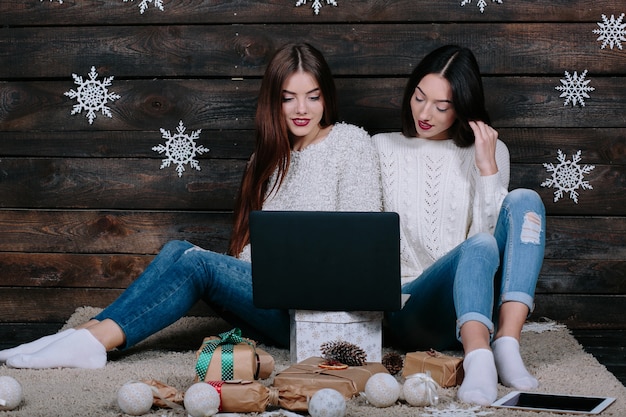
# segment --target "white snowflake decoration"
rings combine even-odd
[[[602,15],[603,23],[598,22],[599,29],[593,30],[593,33],[600,35],[597,39],[597,41],[603,41],[600,49],[604,49],[608,44],[612,50],[615,44],[621,51],[622,47],[621,41],[626,42],[626,23],[622,23],[622,20],[626,14],[622,13],[617,20],[614,15],[611,15],[610,21],[605,14]]]
[[[543,165],[552,176],[545,181],[541,183],[541,187],[555,188],[554,197],[554,203],[558,202],[563,196],[565,192],[569,192],[569,196],[577,205],[579,193],[575,190],[582,189],[593,189],[589,182],[584,180],[584,175],[587,174],[595,168],[594,164],[581,166],[577,164],[581,159],[581,151],[580,150],[573,156],[571,161],[566,160],[566,156],[559,148],[558,153],[559,164],[555,165],[551,163],[544,163]]]
[[[141,0],[141,1],[138,6],[140,9],[140,13],[143,14],[147,8],[148,8],[150,3],[153,3],[154,6],[158,8],[162,11],[164,11],[163,2],[163,0]],[[124,2],[133,1],[135,0],[124,0]]]
[[[539,322],[527,322],[523,325],[522,332],[527,332],[542,333],[548,331],[554,331],[566,329],[567,327],[554,321],[545,319],[547,321]]]
[[[312,10],[313,8],[315,14],[318,15],[320,10],[321,9],[323,5],[323,1],[321,0],[314,0],[312,3]],[[306,4],[308,0],[298,0],[296,3],[296,7],[299,7]],[[336,1],[334,0],[326,0],[326,4],[331,5],[337,7],[338,5]]]
[[[98,74],[93,65],[89,74],[89,79],[85,80],[76,74],[72,74],[74,81],[78,86],[76,91],[72,89],[64,94],[72,99],[76,99],[79,103],[74,105],[71,114],[81,113],[83,110],[87,111],[86,117],[91,125],[96,117],[96,112],[99,111],[107,117],[112,118],[110,108],[106,106],[107,102],[119,99],[120,95],[107,91],[114,77],[107,77],[102,81],[97,80]]]
[[[485,0],[478,0],[477,5],[481,13],[484,13],[485,8],[487,5],[487,1]],[[472,0],[462,0],[460,5],[462,7],[468,4],[470,4]],[[492,2],[500,4],[502,4],[502,0],[492,0]]]
[[[472,417],[485,416],[493,414],[493,412],[485,411],[478,411],[480,408],[480,406],[474,406],[466,409],[457,407],[455,403],[448,404],[448,408],[443,409],[439,409],[434,407],[425,407],[425,411],[429,413],[423,413],[419,416],[426,417]]]
[[[192,131],[191,135],[185,134],[186,128],[181,120],[177,128],[177,133],[173,135],[168,131],[162,128],[160,130],[162,134],[162,138],[166,139],[165,145],[157,145],[151,149],[161,154],[165,153],[166,158],[162,160],[161,169],[168,167],[173,163],[177,165],[176,170],[180,178],[185,170],[184,165],[188,164],[197,170],[201,170],[199,163],[195,158],[196,155],[200,155],[210,150],[200,145],[195,144],[198,138],[201,130]]]
[[[579,77],[575,70],[573,76],[567,71],[565,71],[566,78],[559,81],[563,84],[554,88],[563,93],[559,96],[562,98],[565,97],[564,106],[566,106],[571,102],[574,107],[578,102],[583,108],[585,105],[584,98],[591,98],[587,93],[595,90],[595,88],[588,85],[591,80],[584,80],[587,74],[587,70],[584,70]]]

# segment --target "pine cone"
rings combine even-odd
[[[403,367],[403,360],[402,356],[393,352],[385,354],[382,358],[382,363],[384,367],[388,370],[391,375],[395,375],[401,371]]]
[[[338,340],[336,341],[330,341],[323,343],[320,347],[324,359],[338,361],[350,366],[363,366],[366,362],[367,356],[364,350],[354,344],[344,341]]]

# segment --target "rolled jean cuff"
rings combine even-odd
[[[529,309],[529,315],[534,309],[534,298],[528,294],[523,292],[508,292],[501,295],[500,305],[506,302],[514,301],[522,303],[526,305]]]
[[[476,321],[482,323],[489,331],[490,335],[492,335],[494,330],[494,326],[492,321],[489,318],[482,314],[474,312],[470,312],[463,315],[457,319],[457,327],[456,332],[458,341],[461,342],[460,329],[466,322],[471,321]]]

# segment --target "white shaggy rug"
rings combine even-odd
[[[98,370],[62,369],[38,370],[18,370],[0,366],[0,375],[8,375],[18,380],[23,386],[25,399],[19,408],[12,411],[0,412],[0,417],[116,417],[125,416],[116,404],[116,391],[125,383],[132,380],[157,379],[184,392],[193,382],[196,350],[205,336],[215,335],[232,328],[221,319],[208,317],[186,317],[126,352],[112,352],[105,368]],[[522,354],[529,369],[540,381],[540,392],[616,397],[615,402],[601,416],[626,416],[626,388],[591,355],[585,352],[564,326],[545,324],[529,324],[522,336]],[[387,408],[375,408],[359,396],[349,401],[346,417],[415,417],[419,416],[448,417],[500,416],[507,417],[542,417],[558,415],[553,413],[506,410],[489,407],[473,407],[455,402],[456,387],[440,390],[440,403],[434,408],[411,407],[401,402]],[[289,351],[260,346],[274,357],[276,362],[275,373],[289,366]],[[77,310],[68,321],[65,327],[74,326],[88,319],[100,310],[88,306]],[[147,416],[160,417],[187,416],[183,410],[153,408]],[[283,413],[278,409],[263,414],[278,416],[293,416],[293,413]],[[499,385],[499,397],[510,392],[509,388]],[[183,351],[174,351],[175,346],[179,346],[196,346]],[[268,385],[273,381],[273,375],[261,383]],[[249,414],[244,417],[260,415]]]

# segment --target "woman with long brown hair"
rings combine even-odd
[[[128,348],[179,319],[199,300],[203,300],[233,325],[242,328],[244,335],[269,344],[285,347],[289,346],[289,312],[283,310],[259,309],[253,306],[248,223],[248,215],[255,210],[380,211],[382,207],[379,163],[370,137],[363,129],[338,121],[335,86],[330,70],[322,54],[310,44],[287,44],[277,51],[267,66],[261,85],[256,114],[256,147],[244,173],[234,212],[235,221],[228,255],[212,252],[182,241],[168,242],[147,268],[118,299],[87,323],[13,348],[0,351],[0,361],[17,368],[49,368],[56,367],[101,368],[106,364],[108,350]]]

